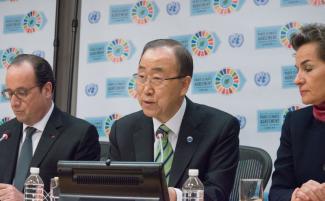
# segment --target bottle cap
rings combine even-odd
[[[197,169],[189,169],[189,176],[198,176],[199,174],[199,170]]]
[[[59,180],[59,177],[54,177],[55,182],[58,184]]]
[[[39,174],[39,168],[35,167],[31,167],[30,169],[30,173],[33,174]]]

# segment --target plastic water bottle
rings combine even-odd
[[[199,172],[198,169],[189,169],[189,177],[185,182],[182,187],[182,193],[183,201],[203,201],[204,199],[204,186],[198,177]]]
[[[27,201],[43,201],[44,197],[43,190],[44,192],[44,184],[40,176],[39,175],[39,168],[31,167],[30,170],[30,175],[26,180],[24,186],[24,200]]]

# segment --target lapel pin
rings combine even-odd
[[[52,139],[55,138],[55,135],[50,135],[51,140]]]
[[[192,136],[188,136],[187,138],[187,142],[190,143],[194,142],[193,141],[193,137]]]

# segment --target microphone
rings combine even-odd
[[[2,135],[1,139],[0,137],[0,142],[8,140],[10,137],[10,133],[7,129]]]
[[[159,160],[163,163],[164,162],[163,147],[162,139],[164,134],[163,135],[163,131],[160,129],[158,129],[156,133],[156,137],[159,141],[160,151],[161,156],[161,160]]]

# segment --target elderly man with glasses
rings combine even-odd
[[[170,200],[182,200],[182,195],[180,189],[188,176],[188,169],[198,169],[200,178],[204,185],[204,200],[228,201],[229,195],[232,189],[239,156],[239,121],[234,117],[217,109],[203,105],[194,103],[186,96],[193,75],[193,62],[191,54],[179,42],[169,39],[157,39],[146,44],[141,56],[137,74],[135,74],[137,97],[142,110],[126,116],[118,120],[113,124],[110,135],[110,148],[109,155],[112,160],[131,161],[154,161],[163,163],[166,179],[168,186]]]
[[[12,109],[16,117],[0,126],[0,136],[4,134],[10,135],[10,137],[0,143],[0,200],[17,201],[21,201],[24,199],[22,194],[25,180],[29,174],[30,167],[39,167],[41,176],[44,182],[45,190],[49,192],[50,178],[57,176],[57,164],[58,160],[99,160],[100,154],[100,148],[98,140],[98,134],[96,128],[85,121],[71,116],[59,110],[54,104],[52,100],[55,84],[53,72],[49,63],[42,58],[34,55],[23,54],[17,56],[10,65],[7,70],[5,79],[7,88],[2,91],[3,97],[9,100]]]

